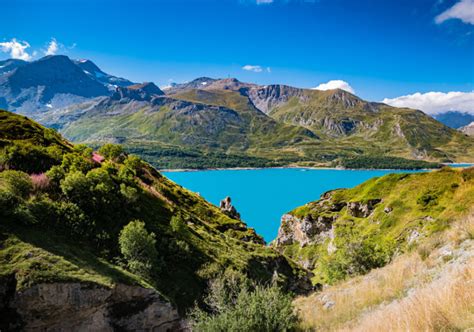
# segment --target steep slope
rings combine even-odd
[[[467,330],[474,325],[474,317],[471,312],[474,301],[474,285],[472,281],[474,277],[474,213],[470,216],[453,221],[451,228],[434,236],[424,239],[408,253],[400,255],[385,267],[373,270],[366,275],[348,279],[308,296],[302,296],[295,301],[295,305],[300,314],[303,330],[332,331],[354,331],[375,332],[388,330],[395,331],[426,331]]]
[[[9,59],[1,61],[0,62],[0,75],[4,74],[13,70],[19,67],[26,65],[27,63],[26,61],[17,59]]]
[[[403,174],[393,174],[378,178],[374,178],[352,189],[340,189],[323,194],[320,200],[309,203],[290,212],[283,216],[277,239],[273,242],[275,247],[314,271],[319,282],[330,282],[367,272],[371,269],[382,266],[389,262],[396,253],[404,252],[423,239],[429,237],[434,233],[449,227],[452,221],[462,219],[474,206],[474,167],[462,170],[446,168],[441,170],[425,173]]]
[[[97,153],[83,146],[71,146],[56,134],[21,116],[1,111],[2,144],[0,151],[0,276],[5,282],[0,294],[2,298],[0,312],[8,314],[8,323],[40,328],[50,325],[65,328],[76,325],[82,328],[90,329],[113,325],[128,329],[142,329],[161,324],[172,324],[177,315],[174,306],[183,311],[201,297],[208,281],[226,269],[240,270],[254,280],[267,281],[278,277],[284,287],[298,292],[310,289],[306,272],[277,252],[263,245],[263,240],[243,223],[228,216],[199,196],[171,182],[146,163],[135,157],[126,155],[119,146],[106,146]],[[142,250],[137,259],[151,258],[140,265],[126,257],[118,238],[125,226],[136,220],[142,221],[146,232],[156,234],[151,249],[157,256],[147,256]],[[41,296],[49,298],[48,302],[40,301]]]
[[[292,91],[287,102],[281,96],[276,99],[272,97],[267,101],[263,97],[268,93],[263,90],[258,93],[253,93],[254,96],[263,96],[256,99],[254,103],[269,103],[274,106],[269,112],[270,116],[279,121],[305,127],[311,130],[335,148],[340,147],[347,148],[351,147],[358,148],[366,154],[397,156],[412,159],[439,160],[454,160],[459,159],[472,160],[474,156],[474,141],[461,135],[456,131],[443,125],[420,111],[408,109],[395,108],[384,104],[366,102],[344,90],[336,90],[320,91],[316,90]]]
[[[243,96],[233,91],[217,90],[190,90],[179,94],[162,96],[159,92],[149,93],[142,89],[136,90],[134,85],[127,88],[120,88],[109,98],[103,98],[54,113],[50,118],[43,117],[41,122],[60,128],[62,133],[71,140],[82,142],[95,143],[110,141],[120,142],[156,162],[164,162],[157,157],[160,151],[182,150],[175,158],[176,162],[182,162],[183,153],[187,150],[194,153],[211,154],[200,167],[212,167],[213,158],[237,160],[245,166],[260,159],[258,166],[272,163],[275,158],[280,158],[281,152],[286,150],[286,158],[298,159],[301,154],[294,146],[310,141],[316,141],[317,137],[307,129],[278,123],[258,110]]]
[[[88,75],[93,79],[99,81],[99,82],[113,90],[118,86],[129,86],[134,84],[134,83],[126,79],[108,74],[104,72],[95,64],[92,61],[85,59],[81,60],[77,60],[73,62],[84,71]]]
[[[108,89],[102,84],[88,75],[71,60],[65,56],[47,56],[36,61],[27,63],[21,66],[0,76],[0,97],[5,105],[12,111],[21,113],[34,115],[52,108],[62,107],[74,103],[80,102],[86,99],[109,94]]]

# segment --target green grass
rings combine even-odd
[[[300,219],[310,216],[314,221],[320,216],[330,216],[335,218],[334,225],[336,237],[334,245],[343,247],[349,243],[360,243],[364,239],[375,244],[381,250],[393,253],[394,247],[401,251],[409,249],[409,238],[413,231],[417,231],[423,239],[435,233],[444,230],[454,221],[469,213],[474,205],[474,183],[473,179],[474,167],[462,170],[447,168],[441,170],[423,173],[401,174],[392,174],[377,178],[373,178],[351,189],[341,189],[331,192],[329,200],[322,200],[309,203],[290,212],[294,216]],[[315,265],[316,280],[324,282],[335,280],[327,277],[327,266],[323,263],[345,258],[337,257],[338,253],[329,254],[327,248],[330,240],[322,241],[301,247],[298,243],[279,248],[288,255],[298,261],[312,261]],[[346,205],[350,202],[357,202],[363,204],[375,199],[379,199],[381,203],[376,204],[371,214],[365,218],[353,216]],[[331,211],[331,207],[339,203],[343,203],[341,211]]]
[[[26,144],[24,139],[35,139],[38,149],[48,150],[52,146],[64,142],[66,148],[58,155],[52,164],[45,164],[46,180],[38,183],[37,177],[30,177],[31,159],[15,163],[17,171],[4,170],[0,172],[0,275],[15,274],[20,289],[44,282],[74,281],[97,284],[110,287],[119,282],[154,288],[184,311],[202,296],[209,280],[225,269],[242,271],[256,281],[270,282],[276,269],[286,282],[282,286],[289,288],[305,276],[305,271],[273,249],[265,246],[261,237],[239,220],[232,219],[198,195],[168,180],[148,164],[118,152],[101,164],[91,162],[92,149],[73,147],[56,135],[57,140],[39,140],[48,135],[48,130],[23,117],[11,116],[6,119],[10,128],[21,128],[3,134],[10,150]],[[126,271],[127,263],[120,253],[118,239],[121,229],[131,221],[137,219],[143,221],[147,230],[156,234],[157,260],[153,262],[153,276],[140,276]],[[5,165],[13,165],[10,159],[13,153],[0,154]],[[173,218],[178,218],[181,225],[178,231],[172,224]],[[27,136],[23,131],[35,127],[34,134]]]

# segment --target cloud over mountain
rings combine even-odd
[[[341,80],[331,80],[329,81],[321,84],[314,88],[312,89],[317,90],[324,90],[341,89],[349,92],[354,94],[355,90],[352,88],[348,82]]]
[[[407,107],[421,110],[429,114],[436,114],[448,111],[459,111],[474,114],[474,91],[470,92],[435,92],[419,93],[419,92],[409,95],[402,96],[394,98],[386,98],[381,102],[397,107]]]
[[[59,45],[55,38],[52,38],[50,42],[46,51],[45,50],[45,55],[53,55],[57,54],[57,53],[59,49]]]
[[[24,41],[17,41],[14,37],[11,41],[5,42],[0,42],[0,48],[2,52],[9,53],[11,58],[16,59],[18,59],[27,61],[31,59],[33,57],[25,50],[30,47],[30,44]]]

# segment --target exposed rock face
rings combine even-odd
[[[366,218],[372,213],[376,205],[381,202],[381,199],[371,199],[364,203],[358,202],[351,202],[337,201],[333,200],[333,192],[330,191],[323,194],[319,200],[306,206],[310,212],[298,217],[291,212],[282,216],[278,235],[273,243],[277,247],[297,243],[301,246],[322,243],[328,239],[330,240],[328,244],[328,252],[332,252],[336,250],[333,240],[335,236],[334,231],[334,223],[339,217],[339,212],[345,208],[352,216],[360,218]]]
[[[111,289],[99,286],[76,283],[65,283],[39,284],[22,291],[16,291],[14,282],[10,280],[5,286],[0,287],[0,313],[2,313],[2,330],[20,329],[28,331],[171,331],[179,328],[179,317],[176,310],[153,290],[141,287],[119,284]]]
[[[305,90],[283,85],[270,85],[266,86],[260,87],[255,87],[247,90],[246,93],[247,95],[255,106],[257,108],[267,115],[273,108],[285,103],[289,101],[292,97],[298,97],[305,101]]]
[[[474,122],[471,122],[471,123],[465,126],[460,128],[459,130],[464,133],[471,136],[474,136]]]
[[[373,200],[368,200],[365,204],[358,202],[351,202],[347,203],[347,207],[350,214],[355,217],[361,218],[365,218],[369,216],[372,212],[376,204],[380,203],[382,201],[379,199],[371,199]]]
[[[145,83],[141,84],[137,84],[126,87],[118,87],[114,93],[111,98],[115,100],[118,100],[126,98],[138,101],[151,101],[154,96],[159,96],[164,95],[164,92],[158,88],[155,84],[151,83]]]
[[[324,239],[328,238],[332,228],[332,224],[334,220],[333,217],[319,216],[315,219],[310,215],[303,217],[305,218],[300,219],[290,214],[284,214],[281,219],[281,223],[275,243],[276,246],[298,243],[302,246],[324,240]]]
[[[220,205],[220,210],[226,214],[231,218],[240,220],[240,215],[232,204],[231,201],[231,199],[228,195],[225,199],[221,200]]]

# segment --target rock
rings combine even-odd
[[[380,203],[382,199],[370,199],[372,200],[368,200],[366,204],[364,204],[360,202],[348,202],[347,205],[348,210],[351,215],[355,217],[361,218],[365,218],[369,216],[372,212],[376,204]]]
[[[220,210],[224,213],[228,215],[230,217],[234,219],[240,220],[240,215],[232,204],[231,201],[231,199],[228,195],[225,199],[221,200],[220,205]]]
[[[329,301],[323,304],[323,308],[327,310],[331,309],[335,304],[335,302],[331,301]]]
[[[413,230],[410,234],[407,239],[407,241],[409,245],[413,243],[417,242],[421,234],[416,230]]]
[[[95,285],[72,282],[66,283],[38,284],[21,291],[16,290],[16,283],[9,282],[9,290],[0,289],[2,307],[0,312],[3,318],[9,319],[8,326],[1,326],[7,330],[23,325],[20,330],[29,331],[111,331],[119,330],[126,331],[169,331],[178,329],[181,321],[175,308],[155,291],[138,286],[133,286],[118,284],[111,288]],[[9,316],[3,315],[7,309],[11,312]]]
[[[393,208],[389,207],[385,207],[384,210],[384,212],[388,214],[389,213],[393,211]]]
[[[328,310],[332,308],[336,303],[326,294],[327,295],[323,295],[320,299],[320,303],[321,302],[324,309]]]
[[[333,221],[335,217],[319,216],[314,220],[312,216],[308,215],[301,219],[298,218],[290,214],[286,214],[281,217],[281,222],[277,237],[274,244],[277,246],[295,243],[298,243],[302,246],[323,241],[330,236]]]

